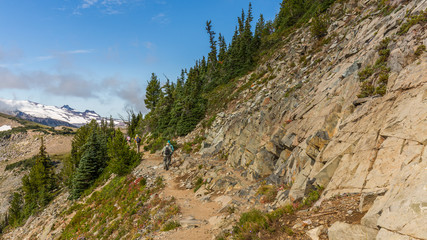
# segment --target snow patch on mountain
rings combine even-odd
[[[81,126],[86,124],[94,119],[99,121],[103,118],[94,111],[88,110],[84,112],[79,112],[67,105],[61,107],[53,106],[49,106],[34,102],[25,100],[9,100],[0,98],[0,112],[13,115],[18,117],[45,124],[53,126],[64,125]],[[120,122],[115,121],[116,125]]]
[[[0,126],[0,132],[3,131],[7,131],[12,129],[12,127],[8,125],[4,125]]]

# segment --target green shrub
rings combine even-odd
[[[18,168],[21,168],[22,170],[26,170],[30,168],[35,164],[35,159],[36,161],[37,156],[33,156],[33,157],[10,164],[6,165],[5,170],[8,171]]]
[[[257,195],[262,195],[262,197],[261,199],[263,203],[269,203],[274,201],[278,192],[276,186],[272,185],[263,185],[259,187],[257,191]]]
[[[187,142],[183,144],[182,150],[183,152],[188,154],[192,152],[192,142]]]
[[[418,46],[414,54],[415,54],[416,57],[419,57],[422,53],[426,51],[426,47],[425,45],[422,45]]]
[[[239,221],[237,225],[234,226],[233,230],[234,234],[237,238],[238,239],[252,239],[256,238],[258,232],[264,229],[267,229],[268,225],[268,222],[266,216],[259,210],[253,209],[248,212],[242,214]]]
[[[361,86],[361,93],[359,94],[358,95],[359,98],[363,98],[371,96],[375,92],[375,88],[372,84],[372,83],[365,81],[367,82],[363,82]]]
[[[289,204],[282,207],[280,207],[271,212],[272,213],[267,214],[267,218],[268,218],[270,222],[274,222],[278,219],[285,215],[289,215],[293,214],[295,210],[292,205]]]
[[[389,76],[390,69],[386,66],[390,53],[390,49],[387,48],[391,40],[390,38],[384,38],[376,48],[379,55],[379,57],[373,66],[370,65],[358,73],[359,78],[361,82],[361,93],[357,95],[360,98],[371,96],[375,94],[378,94],[382,96],[386,94],[386,88]],[[369,80],[367,79],[372,76],[375,76]]]
[[[408,32],[411,27],[419,23],[426,23],[427,21],[427,11],[421,11],[419,14],[407,16],[406,19],[406,20],[401,26],[397,33],[398,35],[402,35]]]
[[[161,230],[162,231],[169,231],[177,228],[181,226],[179,222],[177,221],[168,221],[168,222],[164,224]]]
[[[312,21],[310,28],[312,35],[318,39],[319,39],[327,35],[328,32],[327,31],[329,25],[329,21],[328,21],[326,16],[315,16]]]
[[[200,188],[204,183],[203,178],[200,177],[198,178],[197,179],[194,185],[195,185],[194,190],[195,193],[199,188],[200,190]]]

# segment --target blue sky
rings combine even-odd
[[[65,0],[0,0],[0,98],[25,100],[29,100],[49,105],[61,106],[67,104],[81,111],[87,109],[94,110],[104,116],[124,114],[126,108],[132,108],[138,111],[146,112],[143,102],[146,84],[153,72],[157,74],[163,83],[165,76],[174,81],[183,68],[188,68],[209,51],[209,44],[205,26],[206,20],[212,20],[214,31],[224,35],[228,44],[232,36],[238,17],[243,9],[247,11],[249,0],[218,0],[214,1],[196,0]],[[254,26],[261,12],[267,20],[272,20],[279,10],[281,0],[253,0]]]

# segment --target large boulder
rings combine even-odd
[[[350,224],[342,222],[335,222],[328,230],[328,236],[329,240],[364,240],[374,240],[378,234],[378,230],[374,229],[364,226],[356,224]]]

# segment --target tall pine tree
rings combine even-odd
[[[113,139],[109,140],[108,147],[108,155],[110,159],[109,165],[114,173],[119,175],[123,175],[128,173],[132,170],[135,165],[139,163],[140,158],[140,154],[137,153],[133,150],[131,150],[124,137],[123,133],[119,129],[115,131],[115,135]]]
[[[161,90],[160,86],[160,82],[157,76],[153,73],[152,74],[150,81],[148,81],[148,84],[146,90],[146,94],[144,102],[147,109],[153,111],[154,111],[157,104],[160,98]]]
[[[35,165],[31,169],[29,174],[24,176],[22,179],[25,203],[25,208],[26,214],[30,215],[32,213],[36,210],[48,204],[53,197],[53,191],[56,187],[56,183],[55,176],[53,169],[53,165],[49,157],[46,152],[46,148],[42,136],[41,140],[41,144],[39,154],[37,155]]]
[[[84,146],[84,152],[72,180],[71,198],[75,199],[79,198],[83,191],[89,187],[102,172],[106,166],[108,160],[106,139],[102,132],[97,129],[94,129],[89,137],[87,142]]]

